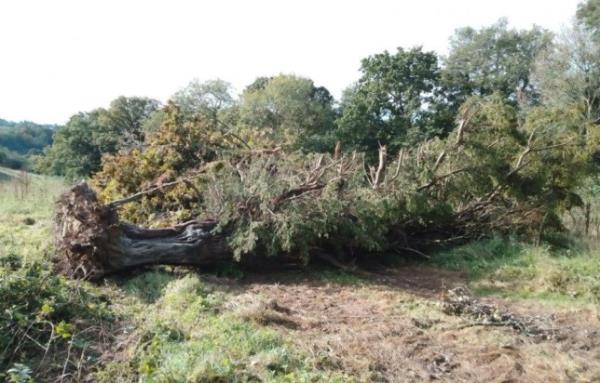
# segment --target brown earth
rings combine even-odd
[[[600,321],[596,308],[579,306],[551,308],[541,304],[520,303],[492,298],[478,300],[478,304],[492,309],[491,321],[497,313],[507,313],[541,330],[535,334],[506,325],[459,313],[447,313],[444,307],[449,289],[466,284],[465,274],[418,266],[408,266],[357,280],[334,282],[327,278],[298,274],[270,275],[266,277],[252,276],[236,288],[236,297],[230,307],[241,315],[282,332],[300,348],[313,355],[327,368],[338,368],[347,372],[359,382],[416,382],[429,381],[452,382],[600,382]]]

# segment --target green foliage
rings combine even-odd
[[[506,100],[514,104],[520,103],[526,105],[537,100],[536,90],[532,85],[530,79],[530,71],[537,54],[550,44],[552,37],[550,33],[538,27],[534,27],[528,30],[521,30],[509,29],[507,19],[500,19],[496,24],[476,30],[470,27],[458,29],[450,41],[450,52],[445,61],[445,67],[442,74],[445,83],[451,91],[455,103],[460,104],[468,97],[472,95],[486,96],[496,92],[501,94]]]
[[[155,100],[137,97],[120,97],[113,101],[108,109],[98,109],[84,113],[79,113],[71,117],[67,124],[55,132],[53,146],[44,152],[44,156],[38,159],[37,169],[42,172],[55,175],[62,175],[71,180],[88,177],[100,169],[103,155],[116,154],[119,150],[130,148],[140,144],[144,139],[143,123],[159,108],[159,103]]]
[[[578,248],[552,249],[547,246],[537,246],[520,242],[516,238],[497,237],[464,245],[436,254],[433,258],[433,264],[454,270],[469,272],[470,286],[480,293],[498,295],[511,298],[544,300],[555,302],[600,303],[600,261],[597,244],[593,242]]]
[[[216,159],[216,149],[223,150],[230,146],[227,135],[216,128],[218,127],[204,119],[197,119],[189,121],[176,105],[170,103],[165,109],[166,114],[160,130],[149,136],[147,146],[142,149],[134,149],[129,152],[106,157],[103,169],[94,177],[94,183],[103,190],[100,196],[103,200],[109,200],[135,193],[139,190],[169,182],[201,166],[206,162]],[[142,206],[132,205],[126,208],[123,215],[136,223],[144,219],[150,221],[160,213],[167,213],[163,221],[176,220],[184,220],[199,212],[196,207],[198,192],[187,184],[183,184],[158,198],[150,198],[142,201]]]
[[[45,173],[55,175],[63,175],[70,179],[75,179],[85,177],[96,171],[100,166],[102,153],[104,149],[109,150],[114,150],[114,148],[103,148],[93,141],[93,133],[101,130],[98,123],[99,114],[98,110],[87,113],[80,113],[71,117],[68,123],[62,128],[55,133],[53,145],[45,152],[45,156],[40,159],[37,165],[37,169]]]
[[[414,148],[405,148],[398,157],[388,159],[379,176],[375,177],[375,169],[364,171],[365,154],[356,153],[339,157],[299,152],[268,152],[242,149],[212,125],[199,120],[188,122],[180,118],[177,107],[170,107],[170,117],[142,150],[120,155],[107,162],[95,179],[104,200],[123,197],[150,186],[180,179],[176,187],[147,196],[125,208],[121,216],[139,223],[158,225],[196,218],[216,220],[219,224],[217,230],[227,233],[230,246],[237,260],[248,254],[278,255],[286,254],[306,260],[321,251],[336,255],[385,252],[403,247],[398,234],[403,232],[417,238],[424,233],[436,232],[470,236],[484,235],[496,230],[538,236],[544,231],[561,230],[560,213],[581,203],[575,191],[583,177],[591,171],[590,158],[596,145],[588,140],[579,114],[570,110],[545,107],[533,108],[523,117],[519,117],[517,108],[504,100],[502,95],[496,94],[488,97],[472,97],[465,102],[459,112],[464,122],[459,130],[451,133],[446,139],[430,140]]]
[[[109,306],[109,299],[95,287],[77,282],[69,281],[55,273],[49,258],[51,251],[51,217],[54,199],[64,188],[63,180],[4,169],[0,169],[0,210],[2,218],[0,222],[0,381],[16,382],[53,381],[61,376],[66,361],[66,373],[71,374],[78,365],[84,370],[98,362],[100,333],[110,327],[114,317]]]
[[[592,32],[597,39],[600,31],[600,1],[596,0],[587,0],[582,2],[578,6],[576,16],[578,21],[583,24],[586,28]]]
[[[151,226],[163,226],[198,218],[218,221],[214,234],[224,234],[237,261],[250,256],[284,256],[308,262],[314,257],[342,261],[361,256],[418,253],[421,246],[486,237],[434,255],[433,264],[469,273],[471,286],[479,291],[513,297],[539,297],[587,303],[600,303],[600,263],[596,248],[575,250],[560,219],[598,194],[597,167],[600,150],[600,84],[597,0],[589,0],[578,7],[579,24],[551,45],[551,35],[542,29],[514,30],[504,20],[483,29],[463,28],[455,33],[448,58],[440,63],[436,54],[417,48],[380,53],[362,60],[360,80],[345,92],[339,111],[330,93],[309,79],[291,75],[258,78],[236,99],[226,81],[191,82],[161,108],[157,100],[119,97],[107,108],[77,114],[54,132],[54,144],[37,159],[38,170],[72,179],[91,176],[103,203],[149,189],[158,189],[118,211],[123,219]],[[297,351],[283,335],[236,311],[240,297],[175,268],[140,273],[118,286],[109,281],[103,288],[69,281],[51,272],[50,207],[63,182],[0,168],[0,380],[14,382],[51,380],[81,363],[86,374],[101,352],[98,338],[115,317],[121,318],[122,357],[101,366],[87,380],[132,382],[213,381],[275,381],[280,382],[353,381],[318,356]],[[0,121],[0,164],[24,168],[51,140],[52,127]],[[325,271],[315,276],[329,282],[357,286],[365,282],[351,274]],[[563,249],[521,242],[522,238],[551,241]],[[221,274],[241,276],[235,265],[227,265]],[[336,141],[341,139],[343,152],[332,153]],[[382,162],[373,164],[379,146]],[[100,291],[112,291],[110,299]]]
[[[280,75],[270,78],[259,78],[245,90],[241,97],[239,114],[241,134],[249,137],[250,144],[281,146],[291,149],[302,149],[306,151],[321,152],[330,150],[335,146],[333,98],[325,87],[316,87],[312,80],[292,75]]]
[[[122,96],[112,101],[108,109],[98,115],[98,121],[100,129],[95,135],[94,139],[102,149],[102,154],[112,153],[117,150],[134,146],[141,144],[144,140],[144,132],[143,125],[154,113],[158,111],[161,105],[159,101],[143,97],[124,97]]]
[[[171,282],[176,279],[176,276],[165,272],[161,270],[152,270],[154,271],[149,271],[136,276],[130,279],[125,286],[124,290],[128,293],[136,296],[141,301],[149,303],[153,303],[163,295],[165,287]]]
[[[65,350],[76,336],[78,342],[73,344],[73,352],[87,347],[89,336],[77,334],[91,323],[112,318],[104,298],[90,290],[76,286],[51,271],[46,265],[39,263],[20,265],[19,257],[11,256],[0,259],[0,350],[0,373],[6,371],[9,377],[22,376],[23,368],[16,372],[8,369],[15,363],[24,363],[30,367],[49,370],[57,354],[52,353],[48,355],[44,365],[44,350]]]
[[[361,66],[362,75],[358,82],[344,93],[341,106],[342,112],[338,121],[340,138],[348,149],[357,149],[363,151],[376,151],[380,145],[388,145],[394,152],[397,148],[420,142],[427,138],[447,132],[452,126],[452,114],[443,107],[444,98],[443,91],[440,86],[440,70],[436,54],[432,52],[423,52],[421,48],[406,50],[399,48],[396,54],[386,52],[363,59]]]
[[[599,40],[592,38],[591,32],[576,23],[572,28],[564,30],[559,39],[539,55],[534,66],[532,76],[535,85],[539,90],[545,104],[557,107],[577,108],[585,119],[596,124],[600,115],[600,49]]]
[[[522,256],[524,251],[525,245],[514,238],[508,237],[496,236],[486,240],[478,241],[440,252],[433,257],[434,264],[451,270],[468,272],[471,279],[476,279],[488,275],[501,267],[515,266],[516,267],[525,267],[529,264]]]
[[[29,383],[34,381],[31,375],[32,371],[28,366],[20,363],[15,363],[12,368],[7,371],[7,377],[9,382],[14,383]]]
[[[59,126],[53,125],[41,125],[26,121],[17,123],[0,122],[0,146],[4,147],[19,154],[29,154],[27,153],[37,154],[41,153],[42,149],[52,143],[52,133]]]
[[[171,100],[174,104],[178,106],[181,112],[186,119],[193,120],[194,118],[201,117],[214,123],[219,119],[219,115],[222,111],[234,106],[234,99],[231,93],[231,85],[225,81],[217,79],[204,82],[197,80],[193,80],[185,87],[174,94]]]
[[[28,159],[24,156],[5,148],[0,146],[0,166],[1,166],[13,169],[24,169],[28,167]]]
[[[41,153],[44,148],[52,144],[52,137],[54,130],[58,128],[56,125],[41,125],[26,121],[17,123],[4,120],[0,120],[0,165],[14,169],[24,169],[30,167],[30,158]]]

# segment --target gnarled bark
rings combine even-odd
[[[211,231],[218,224],[214,221],[191,221],[170,228],[160,229],[148,229],[121,222],[115,209],[98,202],[95,192],[83,181],[65,192],[58,201],[55,217],[55,239],[57,254],[57,266],[59,271],[70,277],[92,279],[97,279],[107,274],[142,266],[158,264],[204,266],[233,260],[232,253],[228,247],[225,234],[215,234]]]

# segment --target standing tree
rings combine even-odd
[[[120,97],[111,103],[108,109],[99,108],[90,112],[79,113],[71,117],[68,123],[56,131],[53,144],[45,153],[45,157],[39,160],[38,169],[51,174],[62,175],[72,179],[90,176],[100,169],[103,155],[116,153],[121,150],[140,145],[144,140],[143,124],[160,106],[160,102],[148,98],[136,97]]]
[[[588,0],[579,4],[576,15],[578,21],[584,25],[593,35],[596,39],[600,38],[600,0]]]
[[[219,79],[202,82],[196,79],[174,94],[172,98],[173,103],[178,107],[185,118],[189,120],[199,117],[216,122],[219,118],[219,113],[223,110],[231,107],[235,105],[235,101],[231,93],[231,84]]]
[[[279,142],[285,145],[310,151],[327,151],[332,149],[335,141],[333,134],[334,128],[335,113],[333,107],[333,98],[326,88],[315,86],[312,80],[292,75],[279,75],[271,78],[260,77],[252,84],[246,88],[241,97],[240,112],[240,120],[241,128],[245,130],[254,130],[266,136],[273,142]]]
[[[417,142],[448,130],[452,126],[451,117],[444,109],[445,102],[440,83],[440,70],[436,54],[432,52],[423,52],[421,48],[406,50],[399,48],[396,54],[386,52],[363,59],[361,67],[362,76],[356,84],[345,91],[342,101],[342,113],[338,121],[340,138],[346,147],[369,151],[377,150],[380,145],[388,145],[393,149]]]
[[[592,37],[590,30],[580,24],[576,24],[569,30],[565,31],[557,42],[540,54],[534,66],[532,76],[534,83],[541,93],[544,103],[557,107],[577,107],[587,120],[594,123],[600,122],[600,46]]]
[[[160,107],[160,102],[156,100],[144,97],[127,97],[121,96],[111,102],[110,107],[103,113],[99,114],[99,123],[103,127],[96,137],[100,140],[105,139],[112,143],[117,148],[129,147],[141,144],[144,140],[144,132],[143,125]]]
[[[96,137],[102,130],[99,123],[99,116],[103,111],[98,109],[90,112],[82,112],[72,116],[66,125],[56,131],[53,144],[45,152],[44,157],[40,158],[38,164],[38,170],[46,173],[65,176],[69,179],[75,179],[89,176],[100,168],[102,154],[106,151],[115,151],[114,145],[106,146],[106,140],[97,141]]]
[[[470,27],[459,29],[451,39],[450,53],[445,61],[443,76],[444,83],[451,89],[454,102],[458,105],[471,95],[487,96],[497,92],[503,95],[505,99],[514,104],[521,103],[531,103],[536,101],[536,92],[529,78],[531,67],[537,54],[551,43],[551,33],[538,27],[527,30],[521,30],[509,29],[507,19],[502,19],[493,25],[477,30]]]

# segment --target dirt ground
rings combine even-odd
[[[230,307],[246,317],[282,332],[302,349],[312,354],[329,367],[345,370],[359,382],[416,382],[429,381],[452,382],[600,382],[600,321],[596,308],[577,306],[556,308],[534,302],[518,303],[492,298],[478,299],[477,304],[489,311],[486,317],[478,317],[465,312],[447,312],[448,290],[467,284],[465,275],[428,267],[408,266],[350,283],[335,283],[323,278],[315,278],[305,275],[271,275],[267,277],[250,277],[239,286],[237,295]],[[540,331],[534,331],[505,324],[501,318],[506,317],[522,321]]]

